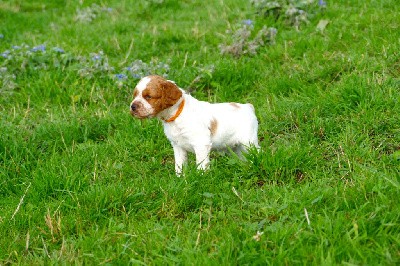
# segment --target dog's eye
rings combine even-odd
[[[147,100],[151,99],[152,97],[150,95],[146,95],[143,97]]]

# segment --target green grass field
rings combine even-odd
[[[246,0],[199,1],[195,0],[105,1],[33,1],[9,0],[0,3],[0,265],[84,264],[147,265],[173,264],[194,265],[400,265],[400,7],[396,0],[314,1],[304,6],[308,23],[297,13],[290,17],[284,6],[267,11]],[[149,73],[162,74],[175,81],[198,99],[214,102],[251,102],[255,107],[259,122],[260,153],[251,150],[246,161],[216,153],[212,154],[211,169],[203,174],[197,171],[192,157],[183,177],[175,176],[173,151],[158,120],[139,121],[130,116],[129,109],[133,89],[139,77]],[[277,34],[258,42],[265,25]]]

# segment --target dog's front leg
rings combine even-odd
[[[194,147],[194,152],[195,150],[197,168],[200,170],[205,170],[208,168],[210,160],[209,159],[209,154],[211,149],[211,145],[203,145],[205,146],[200,146]]]
[[[187,161],[187,151],[180,147],[176,145],[173,145],[174,154],[175,162],[175,171],[178,176],[180,176],[182,172],[184,163]]]

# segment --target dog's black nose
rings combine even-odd
[[[131,105],[131,110],[134,111],[136,110],[137,106],[134,104]]]

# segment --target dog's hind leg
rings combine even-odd
[[[211,145],[201,145],[203,146],[198,146],[194,147],[194,152],[195,150],[197,168],[200,170],[204,170],[208,169],[209,163],[210,162],[209,158],[209,154],[211,150]]]
[[[233,148],[232,147],[233,152],[237,155],[240,160],[244,160],[245,158],[243,154],[246,150],[246,147],[242,144],[240,144],[238,145]]]

